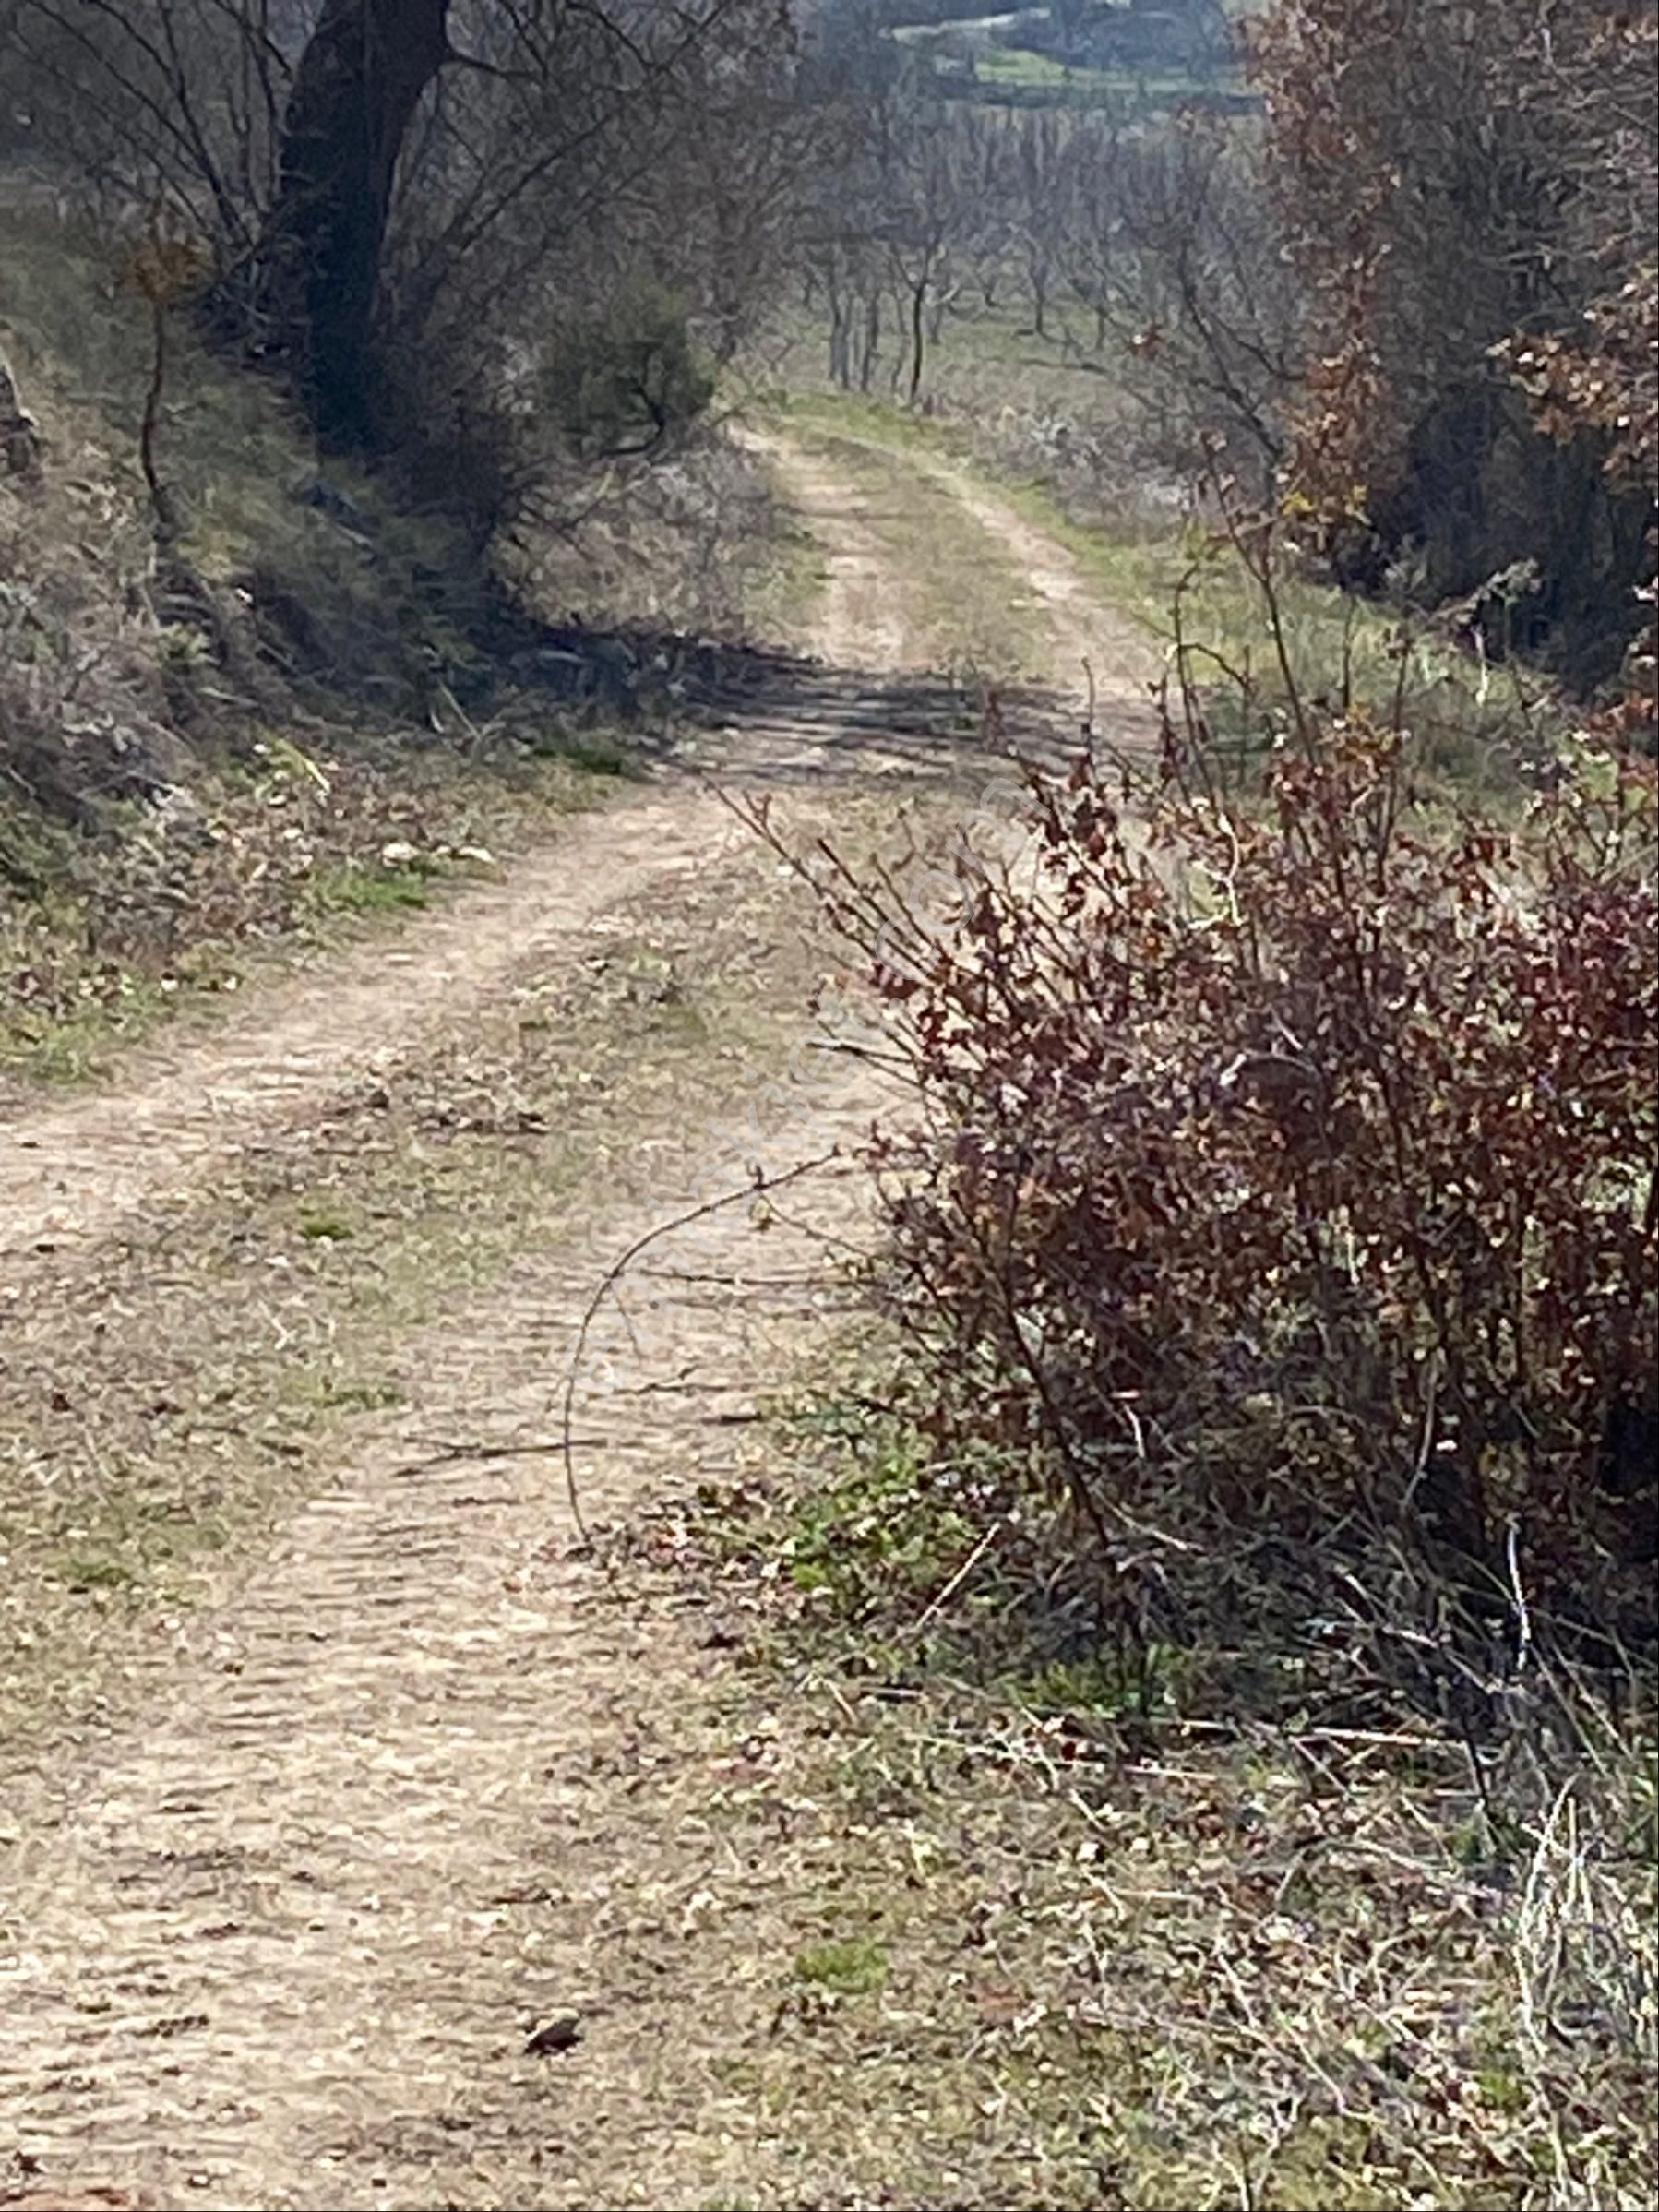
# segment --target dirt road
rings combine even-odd
[[[93,1700],[45,1674],[23,1754],[0,1759],[0,2204],[560,2206],[821,2202],[783,2114],[746,2097],[741,2054],[763,2038],[814,1900],[780,1883],[766,1841],[793,1817],[769,1780],[776,1734],[711,1621],[614,1584],[578,1537],[557,1446],[560,1384],[586,1306],[609,1260],[758,1163],[777,1174],[853,1142],[882,1100],[868,1074],[786,1051],[800,1024],[772,1007],[752,1049],[731,974],[705,1034],[617,1081],[607,1109],[571,1118],[572,1166],[545,1203],[533,1167],[456,1186],[459,1214],[524,1207],[513,1251],[486,1281],[432,1281],[424,1321],[397,1305],[374,1338],[328,1274],[369,1272],[380,1249],[331,1220],[278,1251],[262,1227],[326,1149],[334,1210],[366,1222],[403,1158],[438,1150],[460,1123],[393,1112],[376,1096],[470,1049],[486,1089],[503,1080],[493,1039],[554,1024],[547,1060],[579,1084],[614,1015],[586,982],[629,932],[691,948],[741,912],[774,990],[810,981],[807,924],[716,798],[674,771],[400,936],[292,978],[221,1028],[136,1055],[108,1089],[0,1125],[0,1389],[37,1389],[3,1468],[19,1560],[58,1560],[50,1606],[92,1608],[83,1642],[125,1655]],[[722,1206],[645,1257],[596,1339],[575,1413],[583,1513],[615,1521],[658,1489],[731,1471],[754,1412],[839,1309],[824,1242],[865,1234],[860,1184],[842,1164],[795,1184],[758,1235],[746,1205]],[[376,1351],[376,1389],[343,1397],[269,1519],[191,1584],[194,1603],[143,1591],[99,1614],[114,1577],[61,1564],[88,1529],[52,1522],[58,1552],[30,1546],[57,1486],[84,1481],[108,1520],[125,1480],[98,1439],[173,1418],[182,1464],[213,1431],[220,1483],[234,1487],[259,1433],[257,1406],[215,1425],[190,1392],[269,1311],[280,1342],[260,1355],[282,1389],[345,1345]],[[813,636],[826,676],[812,713],[731,734],[728,771],[793,792],[814,822],[951,753],[938,731],[883,727],[879,684],[907,671],[906,589],[855,498],[807,454],[780,455],[827,553],[828,588]],[[1068,563],[991,506],[980,514],[1077,643]],[[15,1563],[9,1683],[30,1692],[34,1597]],[[104,1381],[84,1406],[53,1347],[83,1345]],[[175,1254],[222,1249],[223,1274],[181,1290]],[[483,1132],[497,1148],[547,1124],[542,1111]],[[671,1039],[681,983],[669,972],[653,1018]]]

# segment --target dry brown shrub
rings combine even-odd
[[[1223,776],[1201,699],[1188,688],[1169,699],[1155,771],[1080,759],[1068,776],[1031,775],[1030,844],[1018,864],[965,847],[947,917],[926,914],[900,878],[815,871],[837,923],[867,961],[915,1109],[875,1143],[892,1246],[888,1303],[910,1337],[926,1426],[997,1447],[1006,1467],[1073,1508],[1082,1559],[1172,1558],[1238,1545],[1296,1557],[1305,1597],[1387,1551],[1513,1647],[1556,1625],[1643,1639],[1654,1629],[1649,1568],[1655,1548],[1655,1048],[1659,1042],[1655,777],[1651,762],[1582,740],[1515,822],[1429,819],[1415,800],[1411,735],[1395,717],[1308,706],[1293,684],[1272,709],[1245,692],[1230,721],[1274,719],[1264,766]]]

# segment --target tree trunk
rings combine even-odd
[[[259,249],[261,306],[272,328],[275,350],[292,360],[316,428],[329,444],[360,448],[375,442],[374,325],[386,228],[399,155],[421,97],[447,60],[448,0],[326,0],[320,19],[302,56],[283,121],[278,191]]]
[[[872,292],[866,295],[865,303],[865,317],[859,370],[859,389],[865,396],[869,393],[879,355],[881,325],[880,298],[878,293]]]
[[[842,389],[849,389],[852,381],[850,321],[850,310],[836,291],[831,289],[829,299],[830,319],[829,336],[830,373],[831,380]]]

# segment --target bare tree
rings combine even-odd
[[[409,420],[397,397],[419,352],[475,336],[474,382],[498,377],[509,355],[534,346],[550,290],[587,296],[632,266],[686,295],[719,352],[735,341],[746,300],[777,274],[772,245],[793,52],[781,0],[11,0],[12,55],[39,119],[38,138],[104,195],[139,206],[160,195],[191,220],[217,255],[219,320],[289,367],[324,435],[345,445],[371,445]]]
[[[868,390],[883,326],[889,316],[900,343],[891,383],[913,405],[921,395],[928,353],[968,269],[977,269],[983,288],[990,264],[1003,253],[1008,221],[1006,134],[999,120],[938,99],[914,75],[904,75],[861,105],[855,126],[830,141],[834,155],[818,172],[802,245],[827,314],[830,376],[841,384]]]
[[[1166,458],[1183,466],[1196,461],[1206,440],[1220,436],[1238,466],[1265,486],[1283,452],[1285,411],[1300,386],[1296,299],[1249,137],[1218,119],[1186,115],[1156,136],[1128,131],[1101,115],[1074,129],[1056,160],[1056,182],[1032,217],[1054,224],[1056,256],[1072,293],[1092,316],[1095,350],[1110,347],[1120,385],[1149,416]]]

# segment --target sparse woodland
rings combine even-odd
[[[761,651],[754,609],[789,555],[787,500],[730,418],[780,425],[822,459],[1002,484],[1155,639],[1151,746],[1092,711],[1064,768],[1018,764],[1019,858],[1001,831],[956,842],[944,902],[917,889],[921,850],[875,865],[830,831],[806,849],[764,799],[740,803],[767,858],[809,889],[875,1021],[857,1042],[901,1088],[863,1150],[883,1244],[861,1279],[870,1338],[798,1425],[804,1472],[700,1505],[699,1560],[759,1583],[805,1674],[1042,1721],[1108,1764],[1323,1735],[1308,1791],[1343,1795],[1344,1745],[1386,1750],[1392,1859],[1463,1790],[1469,1831],[1423,1846],[1481,1879],[1481,2115],[1435,2105],[1433,2170],[1342,2133],[1377,2086],[1343,2073],[1330,2160],[1245,2204],[1635,2205],[1654,2146],[1653,1725],[1659,1636],[1659,10],[1651,0],[1070,1],[973,20],[942,0],[0,0],[0,943],[32,1037],[202,939],[281,939],[364,850],[410,852],[454,795],[701,711],[717,731]],[[1065,2201],[1151,2205],[1174,2138],[1091,2179]],[[1016,715],[986,676],[974,742],[1000,750]],[[1387,2052],[1442,2052],[1427,2014]],[[1526,1951],[1489,1930],[1519,1898]]]

